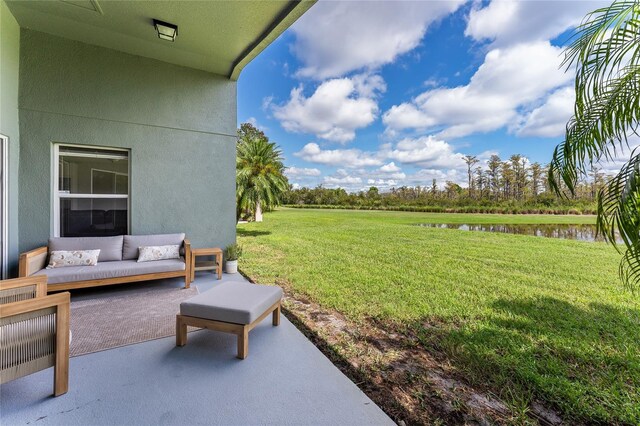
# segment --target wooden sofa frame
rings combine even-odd
[[[55,308],[55,359],[53,364],[54,370],[54,395],[58,396],[68,392],[70,323],[70,293],[66,292],[53,295],[47,295],[47,276],[35,276],[34,277],[22,278],[0,281],[0,293],[6,292],[13,289],[26,289],[22,296],[26,296],[31,292],[26,288],[34,286],[33,297],[0,305],[0,319],[7,319],[32,314],[38,315],[38,310],[48,312],[48,308]],[[8,374],[7,377],[2,377],[1,383],[23,376],[25,371],[18,375]],[[35,341],[32,346],[42,346],[41,342]],[[44,365],[38,369],[49,368]]]
[[[47,291],[49,292],[110,285],[152,280],[168,278],[184,277],[185,283],[185,288],[189,288],[192,280],[191,267],[191,245],[188,239],[184,239],[185,270],[135,275],[101,279],[77,281],[65,283],[51,284],[47,284]],[[48,247],[44,246],[21,254],[19,258],[19,277],[29,277],[46,266],[48,254]]]

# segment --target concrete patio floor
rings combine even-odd
[[[56,398],[51,396],[53,369],[48,369],[2,385],[0,389],[0,424],[5,425],[21,424],[108,425],[125,424],[129,425],[158,424],[164,425],[203,424],[245,425],[262,424],[393,424],[392,420],[330,362],[314,345],[283,316],[280,327],[271,327],[270,316],[250,333],[249,357],[245,360],[236,360],[236,336],[210,331],[198,331],[189,333],[187,346],[176,348],[174,336],[71,358],[69,393]],[[223,281],[214,280],[210,273],[201,273],[193,284],[202,292],[221,282],[243,280],[240,275],[224,276]],[[165,280],[148,285],[182,286],[181,280]],[[97,297],[89,292],[71,297]]]

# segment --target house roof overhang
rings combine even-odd
[[[314,4],[315,0],[179,1],[128,1],[84,0],[32,1],[6,0],[7,5],[21,27],[145,57],[226,76],[236,81],[243,68]],[[174,43],[159,39],[153,25],[153,18],[178,25],[178,35]]]

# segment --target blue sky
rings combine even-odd
[[[505,158],[514,153],[524,154],[531,162],[548,163],[553,149],[562,139],[565,123],[571,115],[574,97],[572,76],[561,68],[562,50],[573,28],[588,12],[606,4],[600,1],[500,1],[342,2],[321,0],[277,40],[243,70],[238,85],[238,120],[252,122],[283,148],[289,181],[296,186],[342,187],[353,192],[374,185],[384,190],[394,186],[430,185],[434,177],[442,186],[448,179],[466,186],[466,167],[461,157],[469,153],[484,161],[493,153]]]

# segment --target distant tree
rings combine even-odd
[[[477,167],[475,171],[476,178],[474,179],[475,183],[475,188],[478,192],[478,196],[482,199],[483,198],[485,194],[486,180],[485,173],[482,167]]]
[[[373,186],[371,186],[368,190],[366,196],[371,199],[375,199],[379,197],[379,191],[377,187]]]
[[[236,187],[237,209],[237,220],[241,217],[243,211],[250,211],[257,222],[262,221],[262,211],[266,208],[270,209],[280,204],[283,195],[289,186],[288,180],[284,174],[284,167],[280,149],[273,143],[262,137],[250,137],[237,145]]]
[[[462,188],[456,183],[451,181],[447,181],[445,184],[445,192],[448,198],[454,198],[458,196],[459,196],[462,191]]]
[[[526,181],[525,167],[522,156],[519,154],[515,154],[510,157],[511,168],[513,172],[512,182],[512,187],[513,195],[515,199],[522,199],[523,193],[524,185]]]
[[[536,162],[531,165],[531,185],[532,195],[535,196],[539,195],[541,191],[541,185],[543,177],[543,171],[541,165]]]
[[[515,192],[513,191],[515,178],[515,174],[509,162],[506,161],[501,163],[501,168],[500,172],[501,180],[501,184],[504,198],[508,199],[515,196]]]
[[[237,131],[237,143],[240,144],[250,140],[257,139],[261,139],[269,143],[269,138],[263,132],[250,123],[246,122],[241,124],[239,129]]]
[[[585,176],[592,165],[603,159],[613,159],[621,148],[628,147],[628,138],[632,135],[637,135],[640,121],[640,1],[615,1],[608,7],[599,9],[589,14],[575,32],[572,43],[565,51],[565,65],[576,70],[575,85],[576,96],[574,114],[567,125],[565,139],[555,150],[549,171],[550,186],[558,193],[562,193],[561,181],[569,193],[575,196],[581,177]],[[598,208],[597,230],[617,248],[616,239],[621,238],[626,248],[619,270],[622,281],[633,289],[640,285],[640,148],[631,152],[629,161],[622,165],[618,174],[599,190],[597,201]]]
[[[492,155],[489,160],[487,167],[488,167],[487,172],[490,187],[490,191],[493,195],[495,199],[499,199],[501,176],[501,167],[502,161],[500,157],[496,155]]]
[[[465,155],[463,158],[467,166],[468,174],[468,192],[470,197],[473,197],[474,182],[473,177],[473,168],[479,161],[476,156],[469,155]]]

